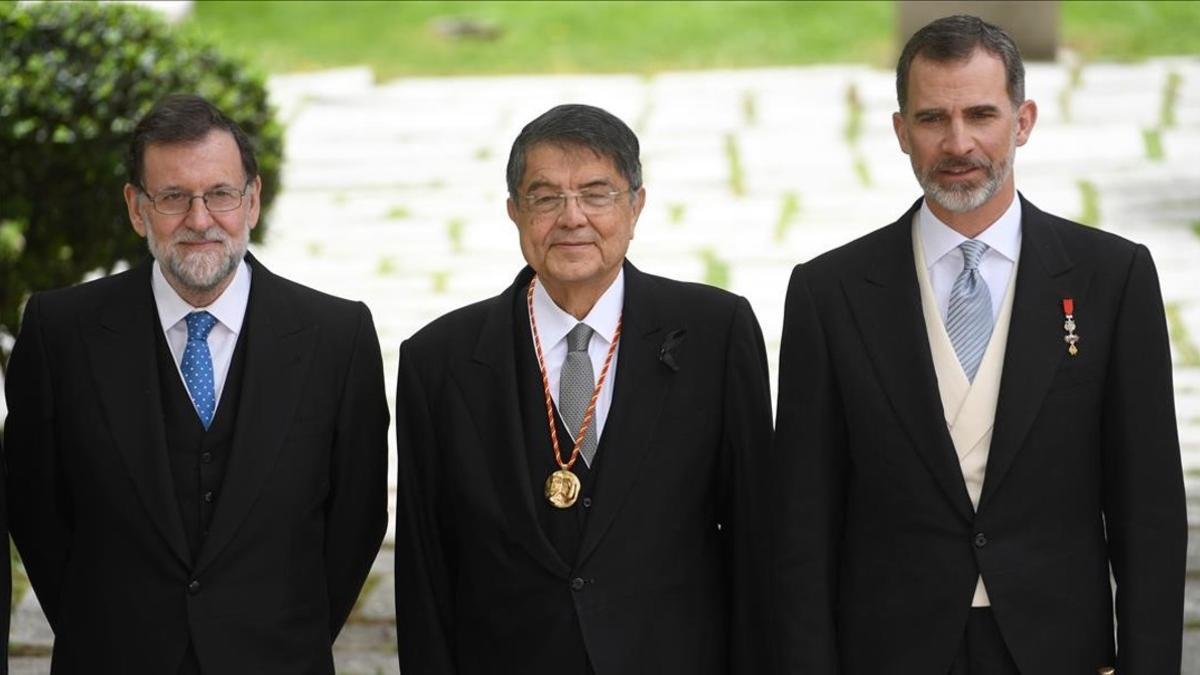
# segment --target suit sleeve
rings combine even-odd
[[[774,526],[771,578],[775,589],[775,644],[778,658],[777,673],[831,674],[839,671],[834,611],[836,603],[838,548],[842,530],[846,444],[845,424],[829,347],[821,315],[802,265],[794,269],[787,294],[780,358],[778,407],[771,462]]]
[[[1174,408],[1169,340],[1157,276],[1148,251],[1139,245],[1134,255],[1116,322],[1104,400],[1103,439],[1104,511],[1112,570],[1116,584],[1118,673],[1159,673],[1180,672],[1187,524],[1180,452]]]
[[[379,343],[369,310],[361,303],[354,342],[338,412],[332,457],[330,495],[326,504],[325,559],[330,612],[331,639],[337,636],[350,613],[378,552],[387,524],[388,413]]]
[[[744,298],[738,298],[732,322],[724,373],[725,388],[723,438],[727,481],[722,499],[726,515],[722,526],[728,527],[732,588],[731,673],[758,673],[766,671],[765,661],[769,646],[766,629],[768,596],[766,544],[770,529],[766,526],[767,512],[762,489],[771,439],[771,408],[769,375],[763,336],[752,309]]]
[[[419,356],[414,355],[411,343],[405,343],[400,350],[396,401],[398,470],[397,476],[395,581],[397,618],[398,654],[401,670],[422,675],[453,675],[456,671],[453,646],[454,622],[453,572],[440,525],[438,447],[429,401],[430,393],[418,374]]]
[[[72,526],[68,518],[70,507],[65,501],[58,460],[55,432],[56,416],[51,372],[40,312],[42,306],[36,294],[28,301],[19,335],[10,358],[6,384],[6,400],[10,409],[5,426],[5,453],[9,525],[27,574],[41,606],[52,628],[58,625],[62,581],[68,560]]]

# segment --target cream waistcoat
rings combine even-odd
[[[924,319],[948,430],[958,457],[968,493],[973,505],[977,508],[982,490],[992,435],[1015,288],[1016,269],[1019,263],[1013,265],[1000,311],[996,319],[990,340],[973,383],[968,380],[947,334],[929,278],[928,269],[915,220],[912,233],[913,248]],[[982,577],[977,582],[972,607],[991,606]]]

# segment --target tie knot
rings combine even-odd
[[[206,340],[209,333],[217,322],[217,319],[207,311],[191,312],[185,318],[188,331],[188,341],[202,340]]]
[[[985,243],[975,240],[968,240],[961,243],[959,247],[962,251],[964,258],[964,269],[969,270],[975,270],[978,268],[981,258],[989,247]]]
[[[568,348],[569,352],[587,351],[593,330],[584,323],[579,323],[567,334]]]

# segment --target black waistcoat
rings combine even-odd
[[[602,437],[591,470],[580,457],[571,468],[581,481],[580,496],[572,507],[561,509],[553,506],[544,495],[544,485],[550,474],[559,469],[554,457],[550,438],[541,376],[531,336],[525,294],[520,293],[514,308],[514,338],[519,407],[521,412],[527,461],[535,509],[541,528],[564,562],[575,568],[580,544],[598,479],[604,445]],[[557,665],[554,671],[564,675],[593,673],[578,621],[567,621],[548,627],[549,660]],[[573,438],[578,429],[567,431],[555,409],[558,439],[563,461],[568,461],[574,446]],[[566,612],[575,617],[572,594],[564,585],[563,600]]]
[[[227,463],[231,450],[244,369],[245,331],[244,326],[237,342],[215,415],[208,430],[204,429],[185,387],[161,330],[156,330],[157,337],[158,367],[168,458],[179,508],[191,556],[194,561],[208,532],[221,488]]]

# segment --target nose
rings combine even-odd
[[[945,136],[943,139],[943,150],[950,155],[961,156],[969,154],[974,147],[974,141],[964,122],[960,117],[951,121],[949,125]]]
[[[199,230],[205,230],[213,224],[213,217],[207,206],[202,195],[193,195],[189,203],[189,209],[184,215],[184,221],[185,225],[192,229]]]
[[[569,194],[564,196],[564,203],[558,220],[559,224],[568,227],[579,227],[587,224],[588,220],[580,202],[580,195],[575,195]]]

